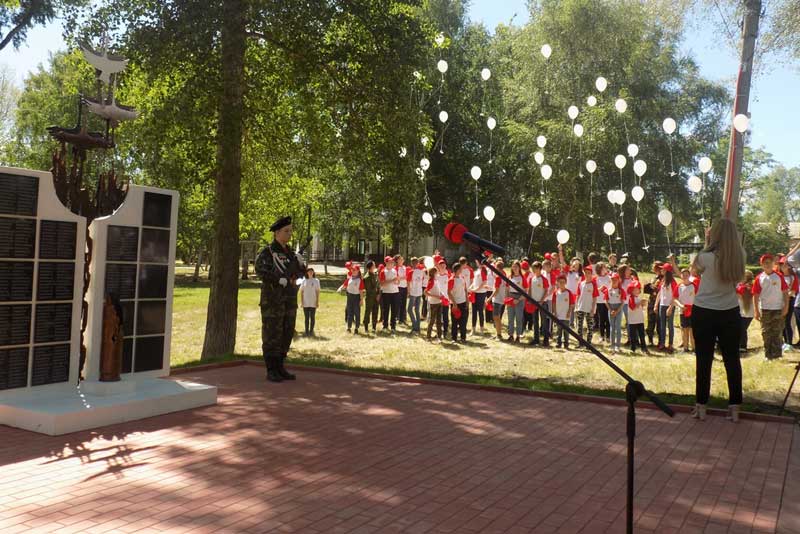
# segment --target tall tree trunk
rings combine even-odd
[[[217,159],[214,242],[211,262],[213,266],[204,343],[201,359],[207,359],[233,352],[235,347],[238,303],[239,217],[240,206],[241,162],[243,131],[247,10],[247,0],[224,0],[222,9],[221,52],[222,94],[219,112],[217,140]]]

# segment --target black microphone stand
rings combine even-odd
[[[645,396],[667,415],[673,417],[675,412],[653,393],[647,390],[641,382],[635,380],[606,356],[566,324],[560,322],[556,316],[548,308],[543,306],[526,291],[509,279],[507,275],[489,262],[487,257],[483,256],[484,250],[480,247],[470,244],[482,253],[483,259],[482,264],[491,270],[507,284],[523,295],[552,321],[562,324],[563,328],[578,340],[579,346],[583,346],[609,366],[627,382],[625,390],[628,407],[627,414],[627,436],[628,440],[627,457],[627,491],[626,530],[628,534],[633,534],[634,463],[634,457],[636,426],[636,420],[635,403],[640,397]]]

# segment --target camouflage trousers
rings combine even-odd
[[[775,359],[782,357],[782,334],[784,326],[784,320],[782,316],[782,310],[762,310],[761,315],[761,322],[762,334],[765,350],[765,355],[767,359]]]
[[[296,300],[292,302],[273,302],[261,305],[262,327],[262,353],[268,370],[277,368],[280,362],[285,359],[290,348],[294,334],[297,311]]]

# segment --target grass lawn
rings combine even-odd
[[[496,341],[489,334],[469,336],[466,346],[451,343],[433,344],[409,333],[407,327],[400,326],[396,336],[379,334],[348,334],[344,325],[345,296],[334,292],[341,280],[322,277],[323,289],[317,317],[316,338],[296,336],[290,354],[290,361],[309,365],[345,368],[395,374],[450,379],[494,385],[505,385],[541,390],[572,392],[623,397],[623,380],[588,351],[533,348]],[[776,412],[787,390],[800,356],[800,352],[791,352],[780,360],[769,362],[762,357],[760,326],[755,322],[750,329],[750,347],[758,347],[743,359],[744,389],[746,408],[753,411]],[[673,355],[658,354],[650,356],[625,354],[612,356],[613,360],[627,372],[671,403],[694,404],[694,355],[677,353]],[[172,346],[172,366],[197,365],[201,351],[209,289],[206,281],[191,285],[180,270],[175,289]],[[258,282],[242,282],[239,297],[239,315],[236,355],[228,357],[261,359],[260,314],[258,303],[260,290]],[[714,364],[711,405],[726,407],[727,387],[722,361],[718,359]],[[789,404],[796,411],[800,406],[800,383]],[[303,331],[303,310],[298,310],[297,329]],[[680,342],[680,332],[676,325],[676,347]]]

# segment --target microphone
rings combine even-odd
[[[456,222],[451,222],[446,225],[444,232],[445,238],[455,244],[460,244],[465,240],[476,247],[485,251],[489,251],[498,256],[505,256],[506,253],[504,248],[496,244],[486,240],[474,234],[469,232],[465,226]]]

